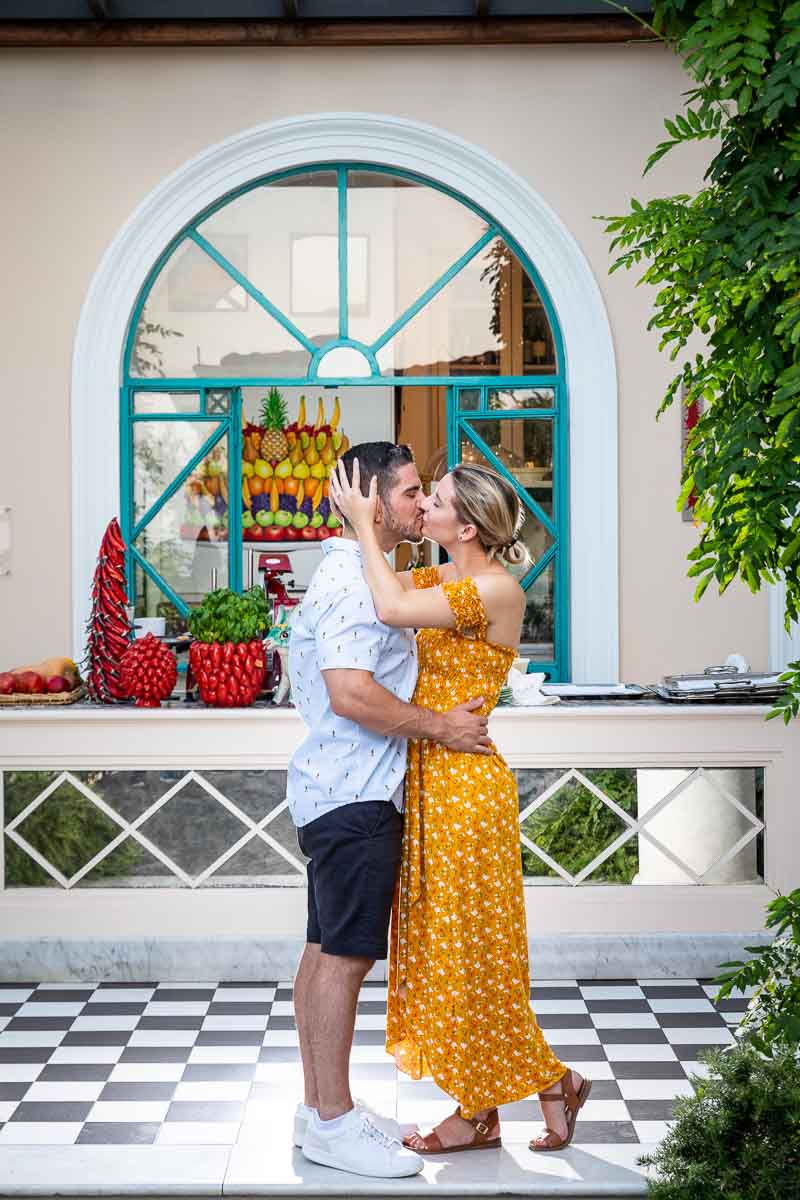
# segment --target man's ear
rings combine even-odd
[[[376,502],[375,519],[375,524],[379,525],[383,525],[383,504],[379,495]]]

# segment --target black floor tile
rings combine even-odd
[[[85,1121],[93,1105],[92,1101],[86,1102],[68,1101],[64,1102],[32,1101],[22,1101],[13,1112],[10,1119],[10,1123],[23,1122],[81,1122]]]
[[[131,1036],[131,1030],[106,1030],[98,1031],[80,1030],[67,1032],[61,1041],[60,1046],[126,1046]]]
[[[262,1045],[263,1035],[259,1030],[222,1030],[218,1031],[199,1031],[195,1044],[197,1046],[243,1046]]]
[[[281,989],[277,989],[274,997],[274,1001],[291,1002],[293,1001],[293,989]]]
[[[661,1029],[648,1029],[636,1028],[634,1029],[601,1029],[597,1031],[601,1043],[606,1044],[662,1044],[668,1041]]]
[[[571,1014],[537,1014],[537,1022],[543,1030],[564,1028],[587,1029],[594,1028],[589,1014]]]
[[[649,1120],[670,1121],[674,1119],[674,1100],[628,1100],[627,1105],[632,1120],[651,1121]]]
[[[211,1064],[196,1063],[187,1064],[182,1075],[181,1082],[247,1082],[253,1079],[256,1069],[256,1064]]]
[[[607,1057],[602,1045],[594,1044],[567,1044],[559,1045],[556,1038],[550,1043],[550,1047],[553,1052],[562,1062],[567,1063],[571,1061],[606,1061]]]
[[[589,1013],[648,1013],[652,1011],[646,999],[586,999],[586,1005]]]
[[[171,1101],[177,1086],[176,1082],[153,1081],[155,1082],[110,1082],[106,1084],[98,1097],[98,1101]]]
[[[192,1047],[155,1046],[151,1047],[139,1046],[125,1048],[119,1058],[120,1063],[163,1063],[188,1062]]]
[[[220,981],[218,985],[218,989],[233,989],[231,990],[246,988],[277,988],[280,981],[266,981],[259,980],[255,981]]]
[[[577,987],[537,987],[534,985],[530,991],[530,998],[533,1000],[578,1000],[582,999],[580,991]]]
[[[46,1066],[37,1078],[37,1082],[63,1082],[82,1081],[87,1082],[107,1080],[114,1068],[115,1063],[96,1063],[78,1064],[66,1063],[64,1064],[50,1064]]]
[[[13,1017],[5,1027],[6,1032],[51,1031],[68,1030],[75,1020],[74,1016],[60,1016],[56,1017]]]
[[[362,1030],[356,1029],[354,1033],[353,1045],[363,1045],[384,1046],[386,1039],[385,1030]]]
[[[215,988],[205,988],[189,989],[158,987],[151,998],[151,1003],[209,1002],[214,998]]]
[[[13,1017],[16,1012],[23,1006],[24,1001],[18,1001],[20,1002],[8,1003],[4,1003],[0,1004],[0,1017]]]
[[[744,997],[738,998],[729,997],[722,1000],[712,1002],[717,1010],[723,1013],[739,1013],[743,1014],[747,1009],[749,1002],[749,998]]]
[[[0,1101],[7,1102],[20,1101],[31,1086],[31,1082],[26,1081],[24,1082],[0,1082]]]
[[[271,1002],[236,1002],[229,1000],[221,1001],[217,1000],[209,1006],[207,1016],[222,1016],[226,1015],[237,1016],[268,1016],[272,1008]]]
[[[386,1015],[387,1010],[387,1006],[386,1002],[376,1001],[360,1001],[357,1006],[357,1013],[360,1015]]]
[[[127,989],[155,989],[159,986],[157,981],[132,982],[128,981],[109,981],[97,983],[97,988],[100,989],[112,991],[116,990],[123,991]]]
[[[184,1016],[178,1015],[148,1015],[141,1018],[137,1024],[137,1029],[144,1031],[164,1030],[172,1031],[201,1030],[203,1023],[204,1015],[188,1015]]]
[[[299,1047],[273,1046],[262,1046],[259,1053],[259,1062],[295,1062],[300,1063],[300,1056]]]
[[[66,989],[62,990],[56,989],[51,990],[38,988],[28,999],[25,1003],[69,1003],[76,1004],[81,1002],[85,1003],[96,989],[92,986],[85,989]]]
[[[672,1044],[672,1048],[677,1058],[681,1061],[693,1061],[698,1060],[700,1055],[708,1051],[717,1051],[722,1050],[725,1046],[715,1043],[713,1044]]]
[[[593,1121],[583,1121],[579,1119],[576,1123],[573,1144],[580,1143],[638,1143],[638,1139],[632,1122],[615,1121],[611,1122]]]
[[[639,987],[638,981],[634,978],[619,978],[615,979],[595,978],[583,978],[575,980],[579,987],[587,986],[592,987],[600,986],[601,987],[623,987]]]
[[[131,1003],[127,1002],[87,1002],[79,1015],[92,1017],[128,1015],[139,1015],[143,1013],[146,1007],[146,1002]]]
[[[267,1025],[268,1030],[296,1030],[295,1018],[292,1016],[270,1016]]]
[[[592,1081],[591,1100],[614,1100],[623,1099],[618,1084],[615,1080],[599,1079]]]
[[[46,1063],[55,1048],[51,1046],[42,1047],[0,1047],[0,1064],[7,1063]]]
[[[179,1101],[171,1103],[166,1116],[166,1121],[201,1122],[236,1122],[241,1121],[245,1103],[236,1101]]]
[[[130,1123],[126,1122],[90,1122],[84,1124],[75,1144],[104,1144],[149,1145],[154,1143],[161,1125],[155,1122]]]
[[[708,999],[707,995],[700,986],[688,985],[660,986],[643,985],[642,989],[646,997],[650,999]]]
[[[655,1014],[657,1021],[661,1027],[681,1028],[717,1028],[726,1024],[723,1016],[711,1009],[707,1012],[699,1013],[659,1013]]]
[[[619,1061],[612,1064],[615,1077],[622,1080],[635,1079],[644,1079],[661,1080],[668,1079],[683,1080],[686,1076],[680,1062],[653,1062]]]

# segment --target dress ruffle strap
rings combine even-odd
[[[486,636],[488,621],[475,581],[471,576],[460,580],[442,584],[442,591],[446,597],[456,619],[456,630],[463,635],[483,640]]]

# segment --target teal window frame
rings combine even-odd
[[[478,384],[473,378],[464,379],[448,388],[448,468],[460,462],[462,440],[469,440],[489,463],[512,484],[524,508],[546,528],[553,538],[553,543],[520,580],[520,584],[526,592],[552,561],[555,594],[553,639],[554,653],[552,660],[535,660],[536,671],[544,671],[552,682],[568,682],[570,677],[569,618],[569,546],[568,411],[563,399],[563,384],[554,382],[553,376],[503,377],[501,386],[494,380]],[[553,516],[549,517],[490,448],[480,434],[481,423],[499,420],[542,420],[551,423],[553,431]],[[553,406],[498,410],[489,407],[489,392],[500,387],[504,390],[547,388],[555,393]],[[475,409],[461,410],[460,393],[464,391],[479,391],[479,406]],[[524,656],[524,642],[520,649]]]
[[[229,481],[237,480],[241,461],[242,387],[290,387],[351,388],[363,386],[448,388],[448,454],[450,465],[457,461],[462,427],[483,416],[499,417],[500,412],[459,413],[452,397],[462,388],[480,389],[484,406],[489,388],[554,388],[557,398],[555,408],[503,411],[503,419],[548,418],[554,421],[554,547],[527,573],[522,585],[528,588],[555,555],[555,651],[553,663],[536,663],[555,680],[569,680],[568,480],[568,421],[565,350],[557,314],[537,270],[513,237],[485,210],[451,188],[421,174],[379,164],[326,161],[261,176],[236,189],[202,211],[170,241],[151,268],[133,310],[125,342],[120,397],[120,508],[122,532],[128,546],[139,531],[133,515],[133,428],[138,421],[206,421],[219,425],[215,442],[227,434]],[[376,353],[407,324],[495,237],[500,237],[518,259],[541,298],[552,333],[556,359],[555,373],[514,377],[499,374],[414,376],[380,374]],[[308,372],[298,377],[251,376],[197,377],[136,376],[130,371],[139,320],[155,280],[177,247],[190,241],[207,254],[311,355]],[[318,347],[259,289],[199,232],[198,226],[223,207],[254,188],[295,176],[328,171],[337,173],[339,296],[339,336]],[[395,176],[438,191],[470,209],[488,225],[485,232],[369,345],[350,338],[347,303],[348,175],[350,171]],[[200,392],[200,414],[133,413],[135,392]],[[332,350],[344,347],[359,350],[370,366],[370,375],[319,377],[320,361]],[[242,590],[241,506],[229,505],[228,578],[231,589]],[[135,549],[128,559],[128,588],[132,596],[134,565],[139,565],[185,618],[190,609]],[[186,480],[198,458],[195,454],[146,515],[149,520]],[[207,392],[231,390],[231,404],[228,414],[206,414]],[[542,520],[528,496],[486,446],[476,441],[479,449],[513,483],[523,502]]]

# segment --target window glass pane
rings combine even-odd
[[[553,422],[549,419],[505,419],[499,418],[486,420],[474,419],[470,425],[494,454],[550,518],[553,513],[552,497],[553,491]],[[471,443],[465,449],[470,454],[481,454]]]
[[[220,426],[215,421],[173,421],[169,422],[147,421],[133,423],[133,484],[134,524],[136,524],[191,459]],[[207,464],[207,476],[201,476],[204,480],[218,474],[220,467],[225,467],[224,454],[218,442]],[[220,493],[220,483],[210,483],[210,493],[205,485],[196,491],[213,502]]]
[[[488,409],[493,410],[504,411],[520,409],[554,408],[556,403],[555,390],[551,388],[531,388],[493,389],[488,391]]]
[[[189,240],[177,246],[153,282],[142,312],[131,359],[131,374],[135,376],[177,378],[263,376],[305,376],[311,355],[284,327],[244,293],[205,251]],[[229,259],[247,275],[249,268],[242,255],[238,261]],[[219,296],[214,304],[209,297]]]
[[[141,391],[134,394],[133,407],[134,413],[139,414],[164,413],[184,413],[188,414],[200,412],[200,394],[195,392],[163,392]]]
[[[461,411],[477,411],[480,407],[480,389],[458,389],[458,406]]]
[[[148,523],[135,540],[134,546],[181,598],[189,604],[199,603],[212,586],[212,568],[217,570],[217,586],[224,587],[228,582],[228,560],[227,547],[228,525],[227,437],[225,436]],[[152,436],[135,451],[134,488],[140,479],[147,496],[159,496],[177,472],[177,452],[168,442],[173,433],[183,433],[184,422],[172,422],[156,443]],[[142,570],[136,576],[136,616],[158,616],[157,605],[167,598]],[[174,468],[169,475],[161,470],[161,453]],[[152,430],[151,423],[138,425],[136,429]],[[179,459],[181,467],[190,455],[184,452]],[[203,437],[207,437],[213,427],[205,424]]]
[[[555,371],[551,339],[548,331],[543,357],[535,362],[525,357],[522,298],[524,273],[518,260],[500,238],[495,238],[476,256],[377,353],[382,373],[473,375],[517,375]],[[537,320],[547,322],[543,307],[536,307]]]
[[[349,336],[370,345],[486,232],[487,223],[463,203],[432,187],[397,176],[368,171],[348,171],[348,235],[365,246],[349,247],[348,268]]]
[[[554,612],[555,596],[553,559],[526,590],[526,607],[523,619],[521,642],[526,656],[540,662],[553,662],[555,657],[555,627]]]
[[[235,237],[242,240],[247,249],[248,279],[285,315],[318,345],[338,335],[338,229],[338,184],[336,171],[312,171],[255,187],[223,206],[198,226],[198,232],[225,255],[225,240]],[[353,247],[356,256],[363,247]]]

